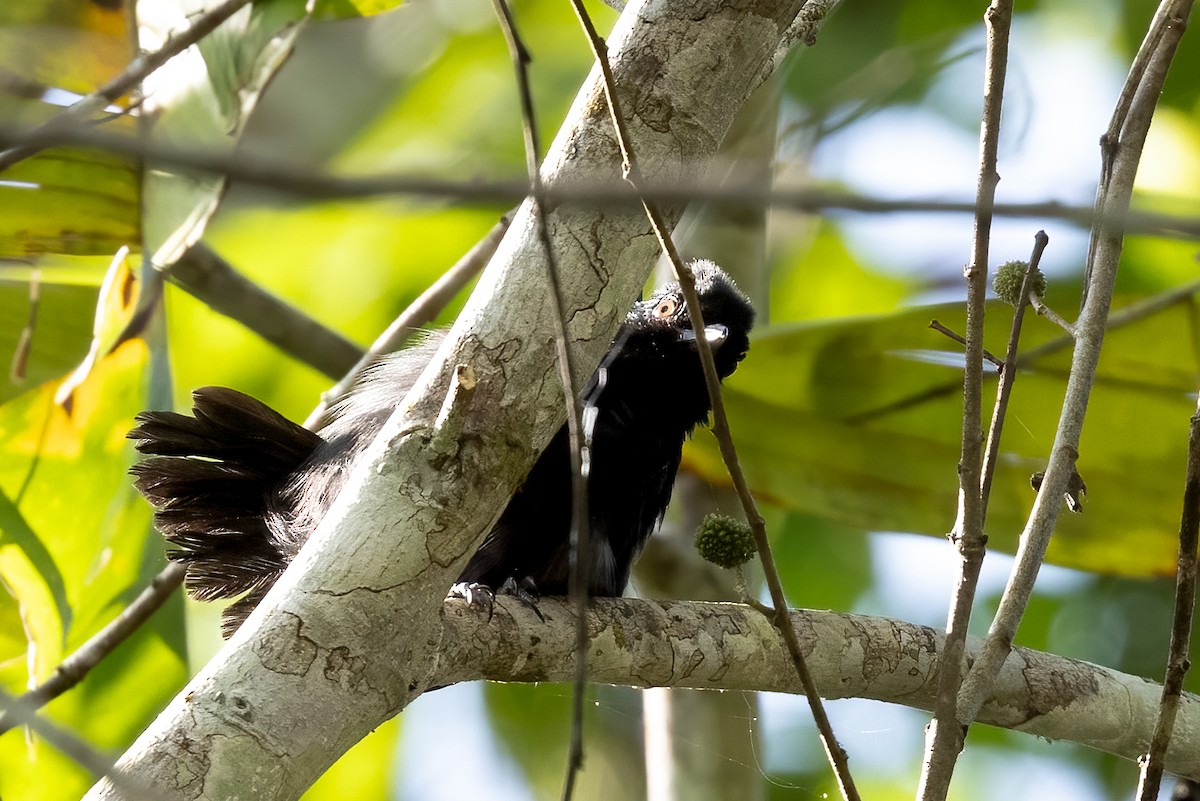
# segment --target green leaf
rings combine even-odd
[[[299,0],[254,3],[233,15],[197,45],[186,50],[144,80],[145,110],[155,122],[149,133],[155,142],[212,153],[232,153],[241,133],[266,84],[285,61],[307,12]],[[224,176],[190,173],[153,165],[146,171],[144,187],[143,245],[152,263],[162,268],[174,263],[202,234],[219,205],[226,183]],[[198,0],[142,0],[138,5],[140,44],[144,50],[155,51],[191,25],[191,15],[208,5]]]
[[[76,372],[69,396],[59,394],[67,382],[48,382],[0,404],[0,528],[0,581],[8,592],[0,596],[0,622],[18,621],[12,630],[25,635],[0,637],[0,684],[14,694],[45,680],[63,659],[117,615],[148,579],[165,564],[161,541],[150,526],[151,510],[133,488],[127,473],[133,453],[125,437],[135,413],[147,406],[148,341],[136,336],[114,346],[113,333],[124,329],[136,302],[136,284],[123,261],[113,270],[93,325],[97,348],[88,370]],[[181,638],[182,603],[175,599],[91,672],[83,683],[47,706],[45,715],[104,750],[122,750],[162,707],[185,677]],[[38,739],[11,735],[0,739],[0,798],[52,800],[80,797],[92,777]],[[19,498],[20,512],[8,499]]]
[[[82,94],[90,92],[122,70],[135,54],[128,34],[130,22],[126,3],[89,2],[85,0],[39,0],[39,2],[8,2],[0,5],[0,66],[6,74],[25,83],[25,95],[33,95],[36,84]]]
[[[36,598],[47,592],[51,596],[60,631],[64,631],[70,627],[72,613],[68,600],[62,576],[48,550],[27,522],[17,506],[4,492],[0,490],[0,550],[14,546],[25,558],[35,571],[43,586],[37,589],[27,585],[28,578],[20,577],[24,571],[12,564],[2,572],[9,577],[14,595],[20,598]]]
[[[916,532],[942,537],[952,527],[956,507],[961,411],[961,349],[926,326],[932,317],[961,332],[965,326],[960,305],[913,309],[882,316],[776,328],[757,336],[746,361],[728,382],[726,401],[742,463],[754,491],[766,500],[860,529]],[[1163,343],[1197,343],[1193,296],[1179,291],[1172,302],[1148,317],[1110,326],[1090,403],[1077,466],[1089,489],[1083,514],[1061,513],[1048,556],[1055,563],[1084,569],[1143,576],[1172,574],[1189,419],[1194,409],[1195,376],[1200,372],[1195,347],[1164,347]],[[1024,356],[1011,401],[987,521],[990,546],[1012,552],[1034,499],[1029,475],[1044,468],[1054,437],[1071,357],[1070,342],[1048,321],[1028,316],[1021,349]],[[687,451],[688,463],[713,481],[725,473],[712,437],[700,433]],[[1011,312],[989,303],[985,347],[1002,355]],[[994,370],[986,384],[985,408],[989,416],[995,387]]]
[[[4,170],[0,184],[0,265],[8,260],[35,261],[44,253],[111,256],[121,245],[135,245],[139,237],[138,212],[140,171],[132,161],[91,151],[58,147],[20,161]],[[120,72],[135,55],[125,4],[106,4],[68,0],[49,0],[36,3],[5,3],[0,10],[0,74],[4,74],[6,91],[0,94],[0,119],[13,126],[36,126],[59,114],[63,107],[54,95],[90,93]],[[102,120],[91,120],[107,131],[133,133],[135,120],[105,111]]]
[[[0,404],[31,388],[63,374],[86,354],[95,295],[114,253],[124,246],[139,246],[140,170],[133,162],[94,151],[56,147],[6,167],[0,179],[0,352],[6,355],[4,382],[0,383]],[[126,6],[58,0],[41,3],[7,3],[0,10],[0,68],[7,87],[19,86],[21,90],[0,92],[0,116],[10,125],[36,126],[62,112],[62,106],[50,101],[65,91],[86,95],[124,69],[133,54]],[[104,112],[104,119],[90,122],[107,130],[133,132],[134,119]]]
[[[4,171],[0,192],[0,261],[35,262],[41,254],[54,253],[84,256],[113,253],[122,246],[136,246],[138,239],[138,172],[131,163],[116,157],[75,149],[57,148],[21,161]],[[129,122],[107,122],[108,128],[129,128]]]
[[[0,354],[5,354],[9,359],[2,367],[4,372],[0,387],[0,405],[33,387],[61,376],[77,365],[87,351],[91,332],[91,317],[99,291],[93,286],[62,283],[39,279],[33,284],[0,277]],[[8,271],[0,268],[1,277]]]

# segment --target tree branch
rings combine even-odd
[[[1015,306],[1004,360],[1000,368],[998,385],[991,423],[987,436],[980,480],[980,493],[982,504],[982,516],[985,520],[990,496],[991,487],[999,455],[999,445],[1013,385],[1017,377],[1018,349],[1026,305],[1024,301]],[[1041,256],[1049,241],[1044,231],[1037,231],[1033,251],[1025,270],[1018,296],[1032,304],[1036,296],[1032,289],[1034,276],[1038,273]]]
[[[218,313],[235,320],[285,353],[334,379],[343,377],[362,356],[362,349],[356,344],[270,293],[238,272],[216,252],[201,242],[191,247],[165,273],[169,280]]]
[[[232,180],[297,196],[328,199],[395,195],[486,204],[519,202],[531,192],[527,180],[468,181],[399,175],[363,177],[341,176],[313,170],[311,164],[297,164],[281,159],[200,149],[153,141],[144,142],[128,136],[92,129],[75,129],[45,133],[0,124],[0,145],[14,146],[33,142],[42,148],[58,145],[89,147],[115,154],[152,160],[177,169],[221,174]],[[647,180],[641,194],[648,200],[671,205],[696,201],[778,207],[810,212],[837,211],[878,214],[919,212],[926,213],[975,214],[976,202],[933,199],[884,199],[825,189],[765,188],[754,182],[743,184],[734,181],[718,186],[697,177],[693,169],[670,180]],[[1052,202],[995,204],[993,216],[1038,219],[1061,219],[1086,228],[1105,220],[1128,232],[1191,240],[1200,239],[1200,218],[1136,210],[1105,209],[1100,215],[1095,208]],[[602,175],[587,181],[562,181],[546,188],[545,199],[552,206],[567,203],[619,204],[639,202],[636,192],[616,176]]]
[[[398,350],[414,330],[431,322],[466,285],[470,279],[477,275],[491,258],[508,229],[516,209],[502,216],[489,232],[420,295],[380,334],[349,371],[345,373],[335,385],[322,394],[320,401],[306,419],[304,427],[314,430],[320,427],[330,406],[347,394],[366,368],[382,355]]]
[[[637,687],[661,686],[800,694],[801,688],[782,637],[772,623],[744,604],[622,599],[593,599],[587,616],[591,638],[586,675],[594,682]],[[1065,740],[1133,760],[1145,751],[1151,738],[1161,687],[1153,682],[1094,664],[1020,647],[1013,649],[976,720],[1054,741]],[[937,668],[944,656],[945,634],[941,630],[893,619],[811,610],[790,610],[790,616],[821,694],[828,699],[863,698],[931,710],[937,695]],[[458,599],[445,602],[441,655],[434,679],[439,685],[475,680],[569,682],[574,670],[574,611],[564,599],[544,598],[539,605],[545,623],[519,602],[500,598],[492,620]],[[1186,692],[1180,696],[1175,736],[1165,754],[1165,769],[1180,776],[1200,779],[1200,697]],[[965,652],[967,659],[978,657],[983,641],[968,637]]]
[[[990,239],[996,186],[1000,180],[997,170],[999,140],[1013,6],[1012,0],[993,0],[985,12],[987,39],[983,105],[972,258],[965,273],[967,294],[961,446],[958,468],[959,493],[957,518],[951,536],[959,554],[959,570],[947,619],[947,654],[939,669],[939,691],[933,719],[926,731],[926,747],[917,796],[924,801],[939,801],[946,798],[958,756],[965,741],[966,729],[958,720],[957,699],[965,668],[963,651],[986,546],[984,531],[986,495],[981,492],[983,467],[982,434],[983,339]],[[1011,382],[1011,372],[1001,378]]]

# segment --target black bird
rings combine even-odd
[[[331,409],[330,422],[315,433],[291,422],[261,402],[229,388],[205,387],[193,392],[193,416],[157,411],[142,412],[129,436],[146,457],[132,468],[137,489],[154,505],[156,526],[176,548],[167,555],[186,564],[186,585],[194,597],[205,600],[245,596],[224,611],[223,632],[231,635],[274,584],[327,511],[354,464],[429,361],[443,335],[436,332],[417,345],[381,359],[365,371],[353,390]],[[712,347],[718,375],[730,375],[747,352],[754,311],[730,278],[711,261],[691,264],[706,326],[703,332],[694,331],[678,284],[669,284],[633,306],[605,358],[585,390],[585,432],[589,440],[590,595],[615,597],[624,591],[633,560],[662,517],[670,497],[685,438],[711,411],[695,342],[702,334]],[[459,592],[517,586],[550,595],[567,593],[571,491],[567,428],[561,427],[459,578]]]

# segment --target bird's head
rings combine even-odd
[[[627,316],[624,332],[629,338],[625,345],[645,357],[676,360],[682,357],[686,362],[682,365],[685,369],[698,368],[696,341],[701,334],[709,343],[719,376],[723,378],[731,374],[747,352],[754,311],[749,301],[725,272],[712,261],[698,260],[690,264],[701,306],[704,328],[700,332],[693,326],[679,283],[672,282],[660,288],[650,298],[636,303]]]

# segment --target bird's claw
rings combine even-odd
[[[525,576],[519,582],[512,575],[505,580],[498,591],[499,593],[513,597],[531,609],[544,624],[545,618],[538,607],[537,602],[540,596],[535,582],[530,576]]]
[[[448,596],[463,599],[473,610],[486,609],[489,623],[493,617],[495,593],[490,587],[481,583],[473,582],[459,582],[452,585]]]
[[[533,611],[544,624],[545,618],[537,605],[539,595],[536,584],[532,578],[527,576],[519,580],[511,576],[496,590],[480,582],[458,582],[453,585],[448,593],[449,597],[461,598],[474,610],[486,609],[489,623],[494,613],[496,595],[501,594],[515,598]]]

